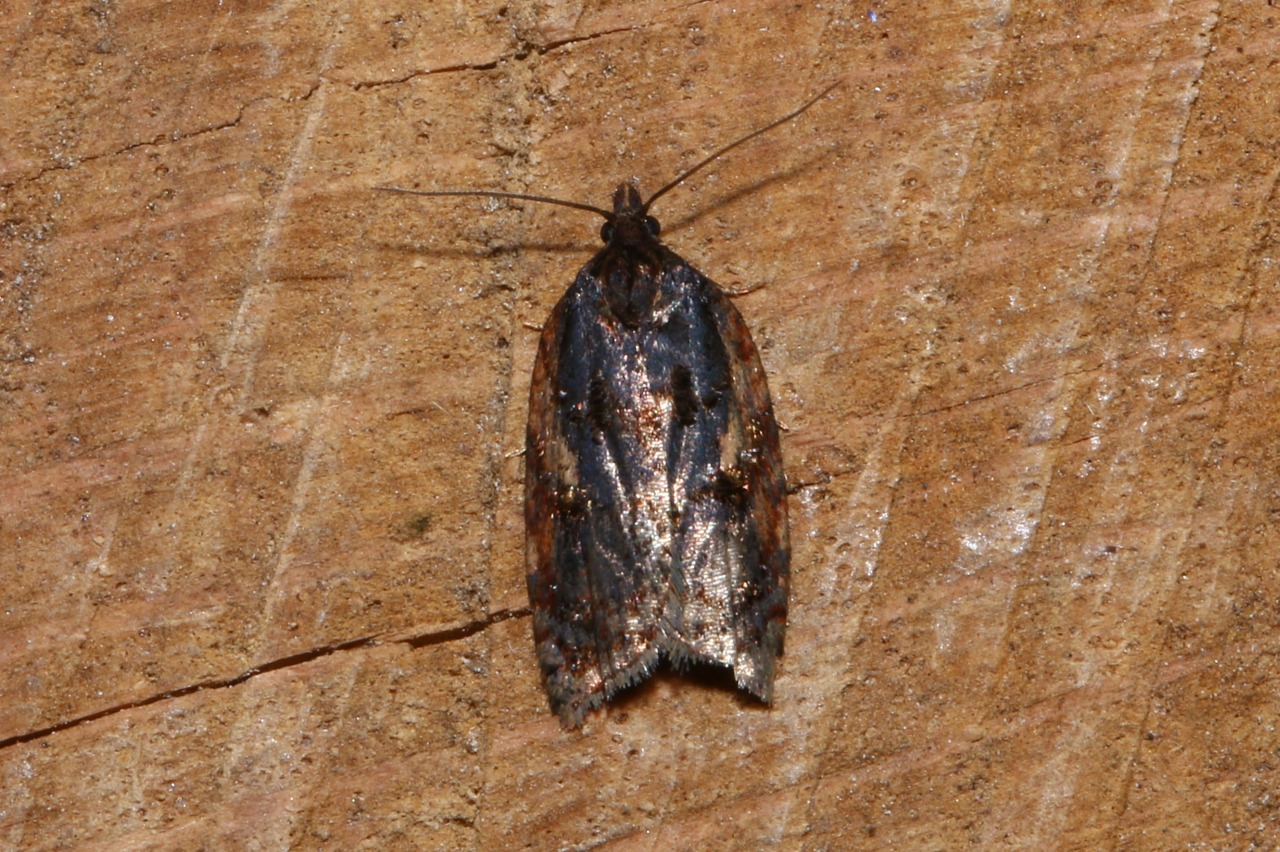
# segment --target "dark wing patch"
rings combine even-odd
[[[676,419],[681,426],[688,427],[695,425],[700,401],[694,393],[692,379],[689,368],[678,362],[671,370],[670,389]]]

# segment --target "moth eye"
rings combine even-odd
[[[649,216],[645,216],[645,225],[646,229],[651,236],[655,237],[659,236],[661,228],[659,221],[655,217]]]
[[[608,243],[612,238],[614,231],[614,226],[612,221],[606,221],[602,226],[600,230],[600,237],[603,242]]]

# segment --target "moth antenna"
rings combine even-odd
[[[797,109],[717,150],[698,163],[652,194],[641,209],[646,212],[657,199],[680,184],[705,166],[728,152],[752,139],[794,119],[803,113],[842,83],[837,81],[824,89]]]
[[[430,197],[455,196],[468,196],[513,199],[566,207],[594,213],[610,221],[614,219],[614,213],[594,205],[537,195],[485,190],[419,190],[393,186],[374,186],[375,190]],[[840,85],[842,81],[837,81],[824,89],[797,109],[717,150],[651,195],[641,208],[642,213],[646,212],[657,199],[677,186],[704,167],[733,149],[799,116]]]
[[[593,212],[609,220],[614,218],[613,213],[592,205],[537,195],[483,190],[418,190],[393,186],[374,186],[375,190],[430,197],[449,196],[471,196],[515,199],[561,206]]]

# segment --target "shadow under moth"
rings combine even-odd
[[[762,363],[745,321],[720,287],[659,241],[659,222],[647,213],[657,199],[731,149],[800,115],[831,91],[833,84],[799,108],[718,150],[643,201],[636,185],[623,182],[614,193],[612,210],[541,196],[482,190],[429,191],[386,187],[378,188],[424,196],[484,196],[562,205],[602,215],[602,248],[579,272],[542,329],[530,388],[525,475],[528,586],[537,654],[549,702],[566,728],[580,727],[587,712],[651,673],[663,657],[677,669],[696,663],[730,667],[738,687],[769,704],[786,624],[790,558],[785,483],[777,428]]]

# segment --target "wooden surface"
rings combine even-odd
[[[31,849],[352,848],[530,849],[1235,848],[1280,844],[1280,532],[1279,150],[1280,11],[1265,3],[572,3],[17,2],[0,6],[0,430],[0,846]],[[775,706],[763,709],[708,678],[664,674],[566,734],[538,686],[523,584],[520,457],[527,386],[537,328],[596,244],[597,220],[574,211],[469,199],[425,201],[373,192],[374,184],[508,188],[606,204],[617,181],[636,175],[650,190],[716,146],[785,112],[834,79],[845,85],[797,123],[749,144],[657,206],[669,244],[724,286],[755,289],[737,300],[761,347],[783,424],[795,558],[792,615]]]

